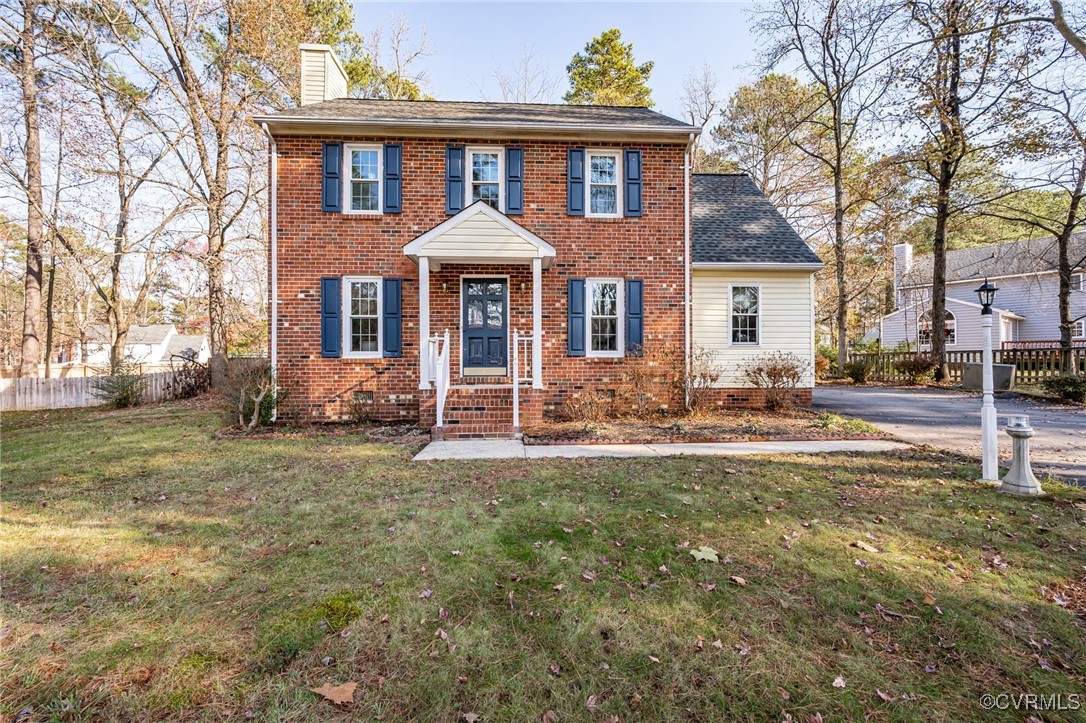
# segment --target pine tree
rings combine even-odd
[[[637,66],[634,59],[632,43],[623,43],[620,30],[613,28],[592,39],[585,47],[584,51],[575,55],[567,68],[571,87],[564,98],[567,103],[573,105],[602,105],[652,107],[651,91],[647,83],[654,65],[652,60]]]

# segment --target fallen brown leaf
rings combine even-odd
[[[730,576],[729,580],[734,583],[742,587],[746,587],[747,583],[745,579],[739,576]]]
[[[353,696],[358,684],[352,681],[335,686],[327,682],[319,688],[310,688],[311,691],[321,696],[337,705],[345,705],[353,703]]]

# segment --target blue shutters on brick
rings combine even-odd
[[[643,352],[644,336],[643,301],[643,282],[639,280],[627,279],[625,283],[625,337],[626,353],[635,356],[641,356]]]
[[[505,201],[505,214],[510,215],[522,215],[524,211],[524,183],[523,179],[524,167],[524,149],[520,147],[506,147],[506,160],[505,164],[506,178]]]
[[[384,195],[382,209],[384,213],[402,213],[402,144],[384,144],[383,150],[384,156]]]
[[[321,335],[321,356],[325,358],[337,358],[341,356],[341,338],[342,334],[341,317],[341,287],[342,283],[340,277],[326,277],[321,279],[321,317],[320,321]]]
[[[568,310],[567,327],[568,336],[567,347],[567,356],[585,356],[586,327],[585,290],[585,279],[568,279],[567,306]]]
[[[585,148],[570,148],[568,152],[567,175],[567,214],[573,216],[585,216]]]
[[[342,207],[342,142],[324,142],[322,146],[322,212],[340,212]]]
[[[383,307],[383,356],[397,358],[402,356],[402,278],[384,278],[382,295]]]
[[[449,145],[446,150],[446,213],[451,215],[460,212],[463,208],[465,193],[465,147]]]
[[[628,149],[624,151],[624,216],[629,217],[642,217],[642,154],[640,150]]]

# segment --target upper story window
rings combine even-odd
[[[382,286],[381,279],[377,277],[368,277],[349,276],[343,278],[343,336],[345,340],[344,357],[381,357],[381,336]]]
[[[1086,273],[1082,272],[1078,272],[1071,275],[1070,284],[1070,288],[1075,291],[1086,291]]]
[[[621,164],[621,151],[599,151],[590,149],[587,153],[588,176],[586,186],[586,209],[588,217],[619,217],[622,211],[621,186],[622,173]]]
[[[760,286],[732,286],[730,291],[731,297],[731,345],[758,345],[760,341]]]
[[[606,357],[623,355],[623,325],[619,322],[623,317],[623,285],[621,279],[586,279],[586,305],[589,317],[586,329],[588,337],[586,347],[588,356]]]
[[[467,162],[470,178],[466,188],[465,206],[481,200],[499,210],[504,210],[504,172],[503,149],[495,148],[470,148],[467,152]]]
[[[344,156],[347,167],[345,190],[346,197],[344,207],[347,212],[381,214],[382,152],[381,146],[346,145]]]

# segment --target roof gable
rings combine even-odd
[[[694,174],[692,185],[692,229],[693,263],[705,265],[785,265],[820,268],[823,263],[746,174]]]
[[[541,258],[545,267],[555,258],[555,249],[549,243],[484,202],[478,201],[405,245],[404,254],[413,258],[428,257],[440,261],[460,262],[484,259],[514,262]]]

